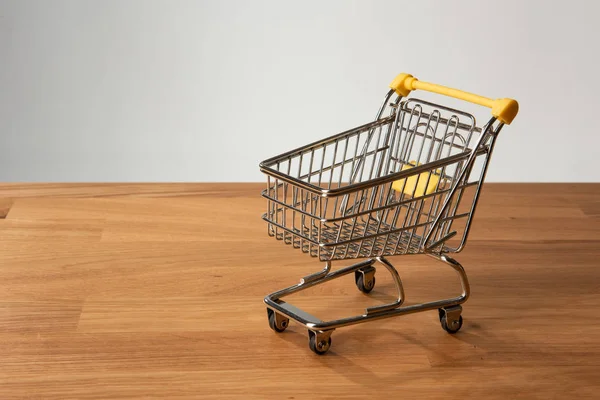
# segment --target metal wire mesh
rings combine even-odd
[[[431,103],[415,99],[387,104],[383,111],[388,113],[373,122],[267,160],[261,164],[261,169],[268,175],[267,188],[262,194],[267,200],[267,212],[263,217],[268,223],[268,234],[323,260],[331,260],[422,253],[428,245],[428,251],[451,252],[460,249],[464,241],[488,158],[488,146],[473,149],[481,131],[472,115]],[[476,151],[481,162],[472,164],[459,183],[458,179],[472,150]],[[444,238],[451,232],[457,232],[458,245],[452,248]],[[427,244],[424,239],[439,215],[440,219]],[[441,216],[442,205],[450,194],[450,204]]]

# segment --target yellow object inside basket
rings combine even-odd
[[[439,169],[436,174],[429,171],[403,179],[398,180],[393,182],[392,187],[395,191],[404,193],[413,197],[420,197],[435,192],[435,191],[440,180]],[[410,169],[418,165],[415,161],[411,161],[410,163],[403,166],[402,171]]]

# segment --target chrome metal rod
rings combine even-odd
[[[321,278],[302,282],[303,280],[298,284],[273,293],[267,296],[270,300],[275,301],[293,293],[307,289],[318,284],[324,283],[333,279],[346,275],[359,269],[370,266],[375,262],[375,259],[370,259],[349,266],[339,270],[327,274]],[[321,274],[324,270],[316,274]]]
[[[504,125],[505,124],[500,124],[496,129],[492,137],[491,141],[489,145],[489,151],[486,157],[486,161],[482,169],[474,197],[472,205],[466,225],[462,240],[454,252],[460,252],[464,248],[469,234],[472,221],[475,213],[479,198],[482,185],[485,179],[488,169],[489,163],[491,159],[497,136]]]
[[[366,314],[372,314],[385,311],[391,310],[399,307],[404,301],[405,296],[403,287],[402,282],[398,273],[394,266],[384,257],[376,257],[377,261],[384,265],[388,270],[392,276],[395,284],[398,291],[398,296],[397,300],[391,303],[372,307],[366,309]]]
[[[330,272],[331,268],[331,262],[327,261],[329,262],[326,262],[325,268],[321,271],[309,275],[304,277],[300,280],[300,284],[305,284],[314,281],[318,280],[324,277]]]
[[[477,150],[483,143],[492,127],[493,123],[497,120],[493,116],[485,126],[473,150],[468,158],[459,175],[455,181],[452,189],[447,196],[442,208],[439,212],[437,217],[432,224],[423,242],[423,246],[427,246],[427,243],[443,217],[443,216],[451,202],[455,192],[474,162],[477,155]]]
[[[280,313],[312,330],[325,331],[379,319],[449,307],[463,304],[470,297],[470,287],[466,273],[462,265],[455,260],[445,255],[429,254],[430,256],[447,264],[457,272],[461,284],[462,294],[456,297],[418,304],[390,309],[329,321],[322,321],[298,309],[292,305],[279,300],[284,296],[330,280],[349,273],[362,267],[371,265],[375,260],[371,259],[332,273],[320,280],[311,282],[303,285],[299,284],[279,291],[267,296],[264,300],[267,307]]]

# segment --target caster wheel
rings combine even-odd
[[[375,277],[373,277],[365,283],[364,275],[361,274],[357,279],[356,284],[359,290],[364,293],[366,294],[370,293],[373,289],[375,285]]]
[[[330,349],[331,343],[331,337],[329,337],[325,340],[320,340],[317,338],[317,334],[312,331],[309,331],[309,347],[315,354],[321,355],[325,354]]]
[[[268,319],[269,324],[270,328],[276,332],[280,333],[284,331],[288,327],[289,323],[289,319],[277,314],[271,309],[267,309]]]
[[[373,289],[375,285],[376,280],[375,279],[375,275],[376,269],[371,266],[367,266],[355,271],[355,282],[358,289],[362,292],[366,294],[370,293]]]
[[[448,320],[447,315],[443,315],[440,319],[442,327],[445,331],[451,334],[453,334],[459,331],[462,326],[463,322],[463,320],[462,316],[459,316],[458,320],[454,320],[450,322]]]

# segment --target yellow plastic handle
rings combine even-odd
[[[435,84],[420,81],[416,78],[409,74],[401,73],[391,82],[390,86],[399,96],[406,97],[413,90],[422,90],[444,95],[466,101],[483,106],[491,108],[493,116],[503,123],[510,124],[518,113],[519,106],[516,100],[508,98],[495,99],[495,100],[459,90]]]

